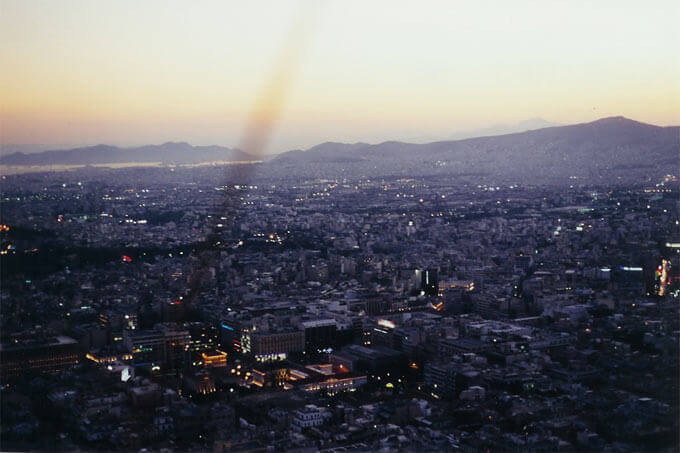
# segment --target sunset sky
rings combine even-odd
[[[680,3],[676,1],[496,1],[330,1],[326,2],[270,1],[16,1],[0,0],[0,141],[5,144],[108,144],[129,145],[170,141],[238,146],[255,105],[278,119],[268,153],[308,147],[327,140],[378,142],[390,139],[423,141],[446,138],[456,133],[502,123],[509,124],[536,117],[563,124],[582,122],[616,114],[659,125],[680,124]]]

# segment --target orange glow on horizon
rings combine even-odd
[[[326,141],[378,143],[389,139],[422,142],[446,139],[457,133],[539,117],[565,125],[619,115],[659,125],[680,125],[680,60],[673,58],[678,35],[674,20],[680,12],[677,2],[658,0],[653,5],[628,2],[542,4],[527,0],[489,5],[433,0],[425,5],[327,0],[317,12],[317,2],[296,1],[239,3],[207,2],[200,5],[159,1],[98,4],[80,0],[53,2],[0,0],[0,63],[0,144],[78,145],[105,143],[126,146],[182,140],[198,145],[219,144],[260,154],[308,147]]]

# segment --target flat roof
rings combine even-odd
[[[0,344],[0,351],[7,351],[25,349],[38,348],[46,346],[53,346],[62,345],[77,344],[77,341],[70,337],[64,336],[57,336],[53,337],[36,339],[32,339],[15,343],[4,343]]]

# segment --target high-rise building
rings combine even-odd
[[[191,342],[190,350],[193,352],[200,352],[215,349],[219,344],[219,331],[216,326],[208,323],[196,322],[185,323],[185,326],[188,330],[190,334]]]
[[[337,333],[337,322],[333,319],[318,319],[301,322],[301,326],[304,331],[305,343],[305,349],[308,354],[315,354],[336,347]]]
[[[434,397],[441,398],[453,396],[455,393],[456,387],[455,382],[457,373],[454,364],[450,363],[440,363],[436,364],[427,364],[424,371],[424,382]]]
[[[421,289],[425,295],[430,296],[437,296],[439,287],[438,282],[438,273],[436,269],[428,269],[423,271],[422,270],[421,278],[422,280],[421,285]]]
[[[182,369],[188,362],[190,343],[190,336],[189,332],[172,323],[156,324],[153,330],[125,330],[124,335],[125,344],[132,354],[134,363],[136,366],[167,370]]]

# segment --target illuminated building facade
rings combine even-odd
[[[206,367],[214,368],[215,367],[227,367],[227,355],[225,352],[217,350],[210,350],[201,352],[201,358],[202,364]]]
[[[437,296],[439,292],[438,273],[437,269],[429,269],[422,271],[421,277],[422,279],[421,286],[421,290],[424,295],[431,296]]]
[[[660,296],[664,296],[667,292],[671,276],[671,260],[663,258],[655,271],[655,289],[655,293]]]
[[[90,360],[95,363],[100,364],[111,364],[115,363],[119,361],[132,360],[133,357],[132,354],[127,353],[121,354],[116,354],[97,352],[90,352],[85,355],[86,359]]]
[[[79,362],[78,343],[71,337],[59,336],[40,340],[20,341],[0,345],[0,377],[5,381],[21,378],[32,373],[56,373],[68,369]]]
[[[141,367],[149,366],[153,371],[162,368],[166,370],[175,369],[180,369],[188,362],[190,343],[190,335],[188,331],[181,329],[176,324],[159,324],[153,330],[139,331],[125,331],[124,336],[125,345],[132,352],[134,364]]]
[[[207,395],[216,392],[216,387],[214,382],[210,375],[205,372],[201,372],[194,375],[186,374],[183,377],[183,381],[184,385],[189,392],[198,395]]]
[[[251,342],[252,353],[256,355],[285,352],[287,354],[304,351],[305,345],[304,331],[291,331],[289,332],[257,333],[251,336],[252,344]]]
[[[447,290],[451,290],[459,288],[465,291],[473,291],[475,288],[474,281],[470,280],[451,280],[440,283],[439,288],[440,293],[438,294],[443,297],[443,293]]]
[[[375,346],[381,346],[389,348],[395,348],[396,339],[394,333],[396,326],[392,321],[385,319],[379,319],[376,325],[371,326],[371,344]]]
[[[98,315],[98,322],[101,327],[106,328],[110,328],[118,330],[127,329],[136,329],[138,325],[137,314],[135,313],[129,313],[125,314],[117,313],[111,310],[102,310]]]
[[[242,352],[258,356],[267,356],[267,355],[284,353],[288,355],[292,353],[302,353],[305,349],[305,335],[303,330],[289,330],[270,332],[252,331],[245,329],[241,336],[241,344]]]
[[[367,376],[351,376],[353,377],[339,378],[333,377],[322,381],[305,384],[302,389],[310,392],[324,390],[330,394],[333,394],[345,391],[353,391],[358,388],[367,383]]]
[[[242,352],[242,326],[240,320],[225,320],[220,323],[218,337],[224,351],[232,351],[238,353]]]
[[[190,336],[190,350],[193,352],[198,352],[212,350],[216,348],[219,344],[219,333],[218,328],[211,324],[196,322],[185,324],[188,329]]]

